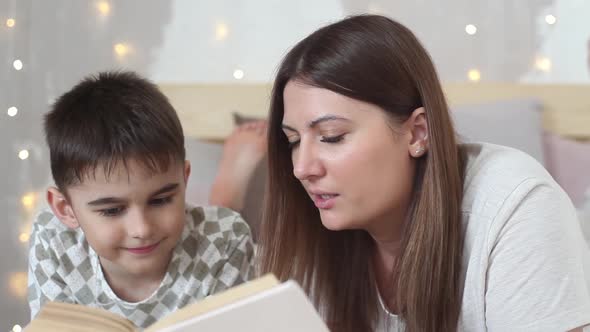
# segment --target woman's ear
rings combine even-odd
[[[55,187],[51,187],[47,189],[47,201],[51,209],[56,217],[65,225],[70,228],[74,229],[80,227],[80,225],[75,215],[71,205],[65,196]]]
[[[408,147],[409,155],[415,158],[418,158],[424,155],[428,150],[428,122],[426,116],[425,108],[421,107],[414,110],[411,115],[406,121],[405,126],[407,126],[407,129],[411,136]]]

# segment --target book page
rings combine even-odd
[[[161,329],[178,323],[219,308],[256,294],[272,288],[280,283],[273,275],[269,274],[257,279],[229,289],[218,294],[213,295],[198,302],[189,305],[169,315],[147,328],[144,332],[155,332]]]
[[[296,282],[288,281],[274,287],[208,312],[159,330],[158,332],[183,332],[206,331],[230,331],[253,332],[329,332],[327,327],[306,295]]]
[[[136,332],[136,327],[130,321],[118,315],[102,309],[94,308],[76,304],[53,302],[48,302],[43,307],[35,319],[25,328],[25,332],[88,332],[93,331],[116,332]]]

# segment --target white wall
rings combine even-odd
[[[284,53],[297,41],[319,27],[342,17],[344,13],[340,1],[336,0],[315,1],[311,0],[295,1],[261,0],[254,2],[226,0],[211,2],[184,0],[175,0],[172,12],[175,19],[164,28],[164,42],[156,52],[158,56],[150,71],[151,77],[160,82],[200,82],[213,83],[233,81],[233,73],[236,68],[244,71],[242,82],[264,82],[272,80],[275,69]],[[216,38],[216,31],[219,26],[224,26],[227,33],[225,38]]]

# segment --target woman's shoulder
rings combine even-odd
[[[486,143],[471,143],[460,145],[460,149],[465,157],[464,193],[467,198],[474,196],[484,196],[490,198],[490,196],[498,196],[498,199],[503,199],[508,195],[513,192],[515,188],[525,183],[529,183],[532,185],[541,184],[550,186],[559,187],[543,166],[535,159],[529,155],[519,150],[508,147]]]
[[[536,192],[545,191],[551,191],[555,197],[566,204],[570,201],[567,195],[538,161],[524,152],[512,148],[486,143],[473,143],[460,145],[466,160],[464,182],[464,192],[462,206],[463,213],[490,219],[495,217],[499,211],[508,207],[515,208]],[[539,213],[543,213],[542,206],[539,206]]]
[[[474,305],[464,306],[463,317],[465,325],[476,324],[485,318],[486,325],[501,330],[514,330],[552,326],[554,330],[565,330],[564,326],[578,320],[582,326],[588,319],[586,313],[590,302],[586,291],[589,285],[584,273],[588,271],[589,253],[581,234],[574,207],[567,195],[535,159],[515,149],[486,144],[470,144],[461,146],[467,157],[464,200],[462,208],[465,233],[463,265],[466,287],[463,301]],[[485,317],[474,309],[485,304]],[[539,307],[539,303],[548,304]]]
[[[499,181],[509,183],[533,177],[542,180],[552,180],[551,176],[539,162],[531,156],[519,150],[504,146],[487,143],[471,143],[460,145],[460,149],[466,157],[465,183],[468,185],[474,181],[481,182],[481,181],[492,182]]]

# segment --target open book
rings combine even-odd
[[[243,284],[189,305],[165,317],[143,331],[148,332],[226,331],[251,331],[262,332],[266,331],[289,332],[301,331],[312,332],[329,332],[313,306],[297,283],[290,281],[280,284],[274,276],[269,275]],[[48,302],[41,310],[35,319],[25,328],[25,332],[71,332],[76,331],[135,332],[141,330],[123,317],[105,310],[74,304]]]

